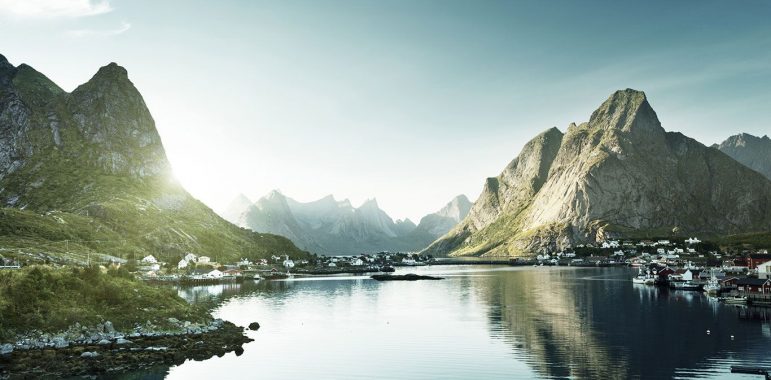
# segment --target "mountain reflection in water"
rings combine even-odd
[[[201,362],[187,362],[168,371],[168,378],[177,379],[243,375],[265,378],[372,379],[564,378],[718,378],[730,376],[731,365],[771,366],[771,329],[765,311],[722,305],[700,293],[675,291],[631,284],[631,270],[610,268],[517,268],[482,266],[399,268],[399,273],[416,272],[443,275],[446,280],[418,282],[377,282],[361,276],[235,284],[178,289],[181,296],[196,302],[218,302],[214,315],[244,326],[255,320],[263,326],[259,331],[247,333],[257,341],[244,346],[245,352],[239,357],[231,354]]]

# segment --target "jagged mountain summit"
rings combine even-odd
[[[161,259],[174,260],[186,252],[212,256],[221,260],[264,257],[274,253],[304,254],[285,238],[243,230],[225,221],[187,193],[174,179],[153,119],[142,97],[129,78],[126,70],[113,62],[103,67],[86,83],[68,93],[28,65],[13,66],[0,55],[0,206],[0,242],[24,260],[50,259],[65,262],[82,262],[88,252],[97,260],[102,254],[124,258],[152,254]]]
[[[580,243],[594,242],[617,236],[662,236],[694,234],[704,236],[771,231],[771,181],[715,149],[708,147],[679,133],[665,131],[643,92],[629,89],[615,92],[592,114],[588,122],[570,125],[564,134],[555,127],[540,134],[526,144],[519,155],[496,177],[487,179],[483,192],[465,219],[447,234],[433,243],[423,252],[435,255],[517,256],[537,252],[544,248],[559,249]]]
[[[445,234],[467,216],[472,206],[472,204],[465,195],[458,195],[440,210],[434,213],[424,216],[416,228],[421,231],[425,231],[428,234],[436,238]]]
[[[367,200],[358,208],[352,206],[349,200],[338,201],[330,195],[316,201],[303,203],[288,197],[275,190],[243,210],[238,218],[232,222],[255,231],[272,233],[287,237],[300,247],[309,251],[329,255],[345,255],[383,251],[416,251],[424,248],[435,239],[448,231],[464,217],[470,207],[470,203],[465,196],[456,197],[440,211],[422,218],[420,224],[416,225],[408,219],[394,221],[386,212],[381,209],[375,199]]]
[[[251,206],[253,202],[247,197],[243,194],[238,194],[226,207],[219,212],[220,216],[221,216],[226,220],[232,223],[236,224],[239,219],[241,214]]]
[[[766,178],[771,179],[771,139],[766,135],[759,137],[745,133],[731,136],[720,144],[713,146],[748,167],[764,175]]]

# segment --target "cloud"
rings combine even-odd
[[[0,14],[8,15],[21,18],[71,18],[96,15],[107,13],[113,10],[108,0],[0,0]]]
[[[101,30],[95,29],[85,29],[71,30],[67,32],[67,35],[74,37],[106,37],[118,35],[123,33],[127,31],[131,28],[131,24],[127,22],[123,21],[119,27],[114,29],[105,29]]]

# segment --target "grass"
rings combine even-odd
[[[165,326],[169,317],[196,322],[203,322],[211,317],[204,307],[187,303],[170,288],[150,286],[132,278],[125,270],[111,270],[104,273],[97,267],[81,268],[55,268],[48,266],[32,266],[17,270],[0,271],[0,338],[7,339],[17,334],[36,330],[44,332],[56,332],[65,330],[77,322],[85,326],[93,326],[103,321],[111,321],[118,331],[128,331],[137,324],[144,324],[148,321],[158,326]]]

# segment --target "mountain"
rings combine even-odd
[[[68,93],[28,65],[13,66],[0,55],[0,205],[0,246],[4,247],[3,253],[27,261],[49,260],[78,263],[115,257],[127,258],[153,254],[163,260],[173,261],[186,252],[208,255],[219,260],[235,260],[241,257],[258,258],[277,253],[304,254],[285,238],[273,235],[253,233],[228,223],[186,192],[174,179],[153,119],[140,94],[128,77],[127,71],[113,62],[103,67],[87,82]]]
[[[731,136],[720,144],[713,146],[721,151],[746,166],[764,175],[766,178],[771,179],[771,140],[766,134],[762,137],[757,137],[743,132],[742,134]]]
[[[430,245],[423,253],[435,255],[454,255],[518,256],[546,249],[559,249],[580,243],[594,242],[613,237],[637,237],[697,235],[703,237],[752,232],[768,233],[771,229],[771,181],[714,148],[710,148],[679,133],[665,131],[643,92],[627,89],[613,94],[592,114],[588,122],[570,125],[564,134],[556,128],[546,130],[527,143],[517,157],[496,177],[487,179],[483,191],[466,218],[447,234]]]
[[[243,194],[238,194],[228,205],[228,206],[219,213],[224,219],[232,223],[236,224],[238,221],[242,213],[246,211],[252,204],[251,200]]]
[[[452,200],[440,210],[435,213],[424,216],[416,228],[421,231],[425,231],[428,234],[434,236],[434,239],[443,235],[449,231],[462,220],[467,216],[472,206],[472,204],[465,195],[459,195]]]
[[[383,251],[416,251],[424,248],[438,237],[447,232],[464,217],[471,204],[465,196],[457,197],[437,213],[422,218],[419,226],[408,219],[394,221],[388,214],[381,209],[375,199],[366,200],[359,208],[354,208],[348,200],[338,201],[330,195],[316,201],[304,203],[292,199],[275,190],[244,210],[237,224],[256,231],[271,233],[287,237],[303,249],[328,255],[345,255]]]

